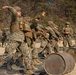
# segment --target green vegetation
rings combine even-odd
[[[66,21],[70,21],[72,23],[72,27],[76,28],[75,27],[76,22],[75,24],[76,20],[76,0],[5,0],[7,1],[3,0],[0,0],[0,8],[4,5],[11,5],[12,6],[17,5],[21,7],[22,9],[22,15],[25,16],[29,16],[33,18],[41,13],[41,11],[44,11],[42,10],[46,11],[46,17],[42,23],[43,25],[47,24],[47,20],[53,20],[58,26],[59,24],[59,28],[62,28],[64,25]],[[0,25],[3,21],[4,25],[8,25],[9,27],[10,21],[10,15],[8,11],[9,10],[3,10],[5,11],[1,10],[0,11]],[[51,2],[49,5],[48,2]],[[6,19],[7,17],[7,21]]]

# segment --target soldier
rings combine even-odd
[[[32,31],[30,27],[31,23],[30,24],[31,18],[32,17],[25,17],[24,20],[25,18],[25,23],[23,29],[25,36],[25,42],[26,42],[31,53],[32,53],[32,52],[33,48],[32,50],[33,39],[33,35]],[[38,70],[32,63],[31,66],[33,70]],[[31,62],[30,60],[31,64],[33,60],[32,59],[33,54],[31,57]],[[34,55],[35,55],[35,54],[34,53]]]
[[[25,41],[28,45],[30,48],[32,44],[32,37],[33,39],[32,31],[30,27],[31,23],[29,23],[31,19],[30,17],[26,17],[25,19],[25,23],[23,28],[24,28],[25,37]]]
[[[13,19],[11,19],[10,30],[11,34],[10,34],[7,47],[6,46],[5,51],[4,55],[3,55],[1,60],[3,61],[1,63],[0,61],[0,66],[3,65],[3,64],[8,57],[12,56],[13,62],[9,61],[8,67],[12,65],[11,64],[15,63],[18,58],[22,56],[22,57],[24,60],[24,64],[22,64],[24,67],[25,69],[25,62],[26,64],[26,73],[29,74],[27,73],[32,74],[33,74],[33,71],[31,69],[31,61],[30,63],[31,58],[31,54],[29,53],[31,53],[27,46],[28,45],[24,43],[25,38],[24,35],[23,31],[21,30],[23,29],[21,25],[20,27],[21,22],[19,21],[22,21],[21,10],[21,8],[17,6],[13,7],[9,6],[4,6],[1,8],[6,9],[8,9],[12,14],[11,18]],[[13,51],[16,50],[16,51],[13,55]]]
[[[40,29],[39,24],[38,26],[39,18],[35,18],[33,21],[33,22],[30,27],[31,27],[31,28],[33,32],[33,45],[34,47],[32,52],[33,58],[33,63],[31,64],[36,65],[40,65],[42,63],[38,58],[38,50],[35,46],[35,43],[38,42],[37,35],[38,29]]]
[[[56,26],[52,21],[48,21],[48,25],[47,29],[50,35],[49,40],[50,38],[50,43],[52,47],[53,51],[58,52],[59,52],[59,48],[57,43],[58,39],[58,38],[60,35],[60,34],[56,28]]]
[[[41,11],[41,13],[36,17],[39,17],[40,21],[38,22],[44,26],[46,26],[48,21],[46,20],[48,20],[47,15],[45,10]]]
[[[64,39],[63,41],[64,51],[66,51],[67,47],[67,43],[70,48],[72,46],[72,42],[73,30],[70,26],[70,23],[68,22],[66,22],[66,25],[63,29],[63,35]]]
[[[50,54],[49,50],[50,51],[48,48],[51,48],[47,46],[49,46],[49,32],[48,34],[47,29],[46,31],[44,27],[42,30],[39,30],[39,34],[38,38],[40,39],[41,45],[39,51],[40,49],[43,55],[44,53],[45,58],[48,53]]]

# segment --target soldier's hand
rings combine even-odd
[[[5,9],[9,7],[10,6],[3,6],[2,9]]]
[[[61,36],[59,36],[59,40],[63,41],[63,37]]]

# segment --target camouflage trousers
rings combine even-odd
[[[11,57],[13,58],[13,62],[11,62],[11,64],[15,63],[18,58],[21,57],[23,58],[20,58],[24,61],[22,62],[21,62],[24,67],[26,67],[26,69],[31,69],[30,65],[31,67],[31,54],[30,49],[28,49],[27,43],[26,45],[23,41],[23,43],[15,41],[12,41],[10,40],[7,45],[5,49],[5,53],[3,55],[0,59],[1,60],[3,61],[1,63],[0,61],[0,66],[2,66],[10,56]]]
[[[59,52],[59,47],[56,40],[52,39],[50,45],[51,43],[51,46],[54,52]]]
[[[66,37],[68,36],[64,37],[63,43],[64,49],[65,51],[68,43],[69,48],[70,46],[71,48],[72,44],[71,38],[72,39],[70,36]]]
[[[26,69],[32,69],[31,65],[32,63],[32,53],[30,47],[28,47],[27,43],[22,43],[20,47],[19,47],[22,53],[23,59],[23,65],[26,66]]]
[[[32,45],[32,39],[28,37],[26,37],[26,42],[29,47]]]
[[[38,49],[36,48],[35,47],[32,51],[32,57],[33,59],[37,59],[38,57]]]
[[[36,39],[33,43],[34,49],[33,47],[32,54],[32,58],[34,59],[38,59],[38,55],[40,51],[39,50],[39,49],[41,45],[41,41],[38,39]]]
[[[48,41],[46,45],[44,48],[42,53],[47,56],[48,55],[52,53],[54,53],[54,49],[50,43]]]

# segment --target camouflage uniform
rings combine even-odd
[[[0,64],[2,65],[8,57],[12,56],[12,57],[14,61],[13,62],[9,61],[9,64],[12,64],[16,62],[17,58],[18,59],[21,55],[24,61],[22,65],[25,67],[25,62],[26,64],[26,70],[30,70],[31,69],[30,65],[31,67],[31,61],[30,63],[31,57],[31,53],[29,49],[28,49],[26,44],[24,42],[25,39],[24,34],[20,28],[20,25],[19,25],[22,18],[22,16],[19,16],[17,12],[22,10],[20,9],[22,8],[17,7],[17,6],[13,8],[14,7],[8,6],[5,7],[10,11],[11,11],[12,15],[12,18],[10,27],[11,35],[10,33],[8,40],[9,38],[8,42],[9,40],[7,47],[6,46],[4,56],[7,56],[2,59],[4,59],[3,63]],[[13,51],[16,50],[16,51],[13,55]],[[11,65],[7,66],[9,67]],[[27,59],[27,60],[26,61],[26,59]],[[21,63],[22,63],[22,62],[21,61]]]
[[[67,43],[70,48],[72,46],[72,42],[73,30],[70,26],[70,23],[68,22],[66,22],[66,27],[63,28],[63,34],[64,40],[63,41],[64,51],[66,51],[67,45]]]
[[[36,16],[36,17],[40,19],[39,23],[43,25],[44,26],[46,26],[48,21],[48,19],[46,15],[46,11],[42,11],[41,13]]]
[[[39,61],[38,56],[38,48],[36,48],[35,44],[39,42],[39,40],[37,34],[39,28],[40,30],[39,24],[38,26],[39,19],[37,18],[35,19],[34,19],[33,23],[30,25],[32,26],[30,26],[33,32],[33,49],[32,53],[33,59],[33,63],[31,64],[35,65],[39,65],[43,62]]]
[[[52,45],[50,44],[50,40],[49,39],[50,35],[48,30],[45,29],[47,28],[45,28],[42,34],[41,39],[41,43],[42,53],[44,56],[45,57],[50,54],[52,53],[53,49],[52,50]]]
[[[54,25],[55,25],[52,21],[48,21],[48,25],[47,30],[49,31],[50,37],[49,36],[51,47],[52,45],[52,49],[56,52],[59,52],[59,48],[57,43],[58,39],[58,38],[60,35],[60,34],[57,29],[55,29]]]
[[[30,22],[31,18],[30,17],[26,17],[24,27],[25,25],[24,29],[25,27],[24,31],[25,35],[25,41],[28,45],[30,48],[32,44],[32,37],[33,39],[32,31],[30,27],[31,23]]]

